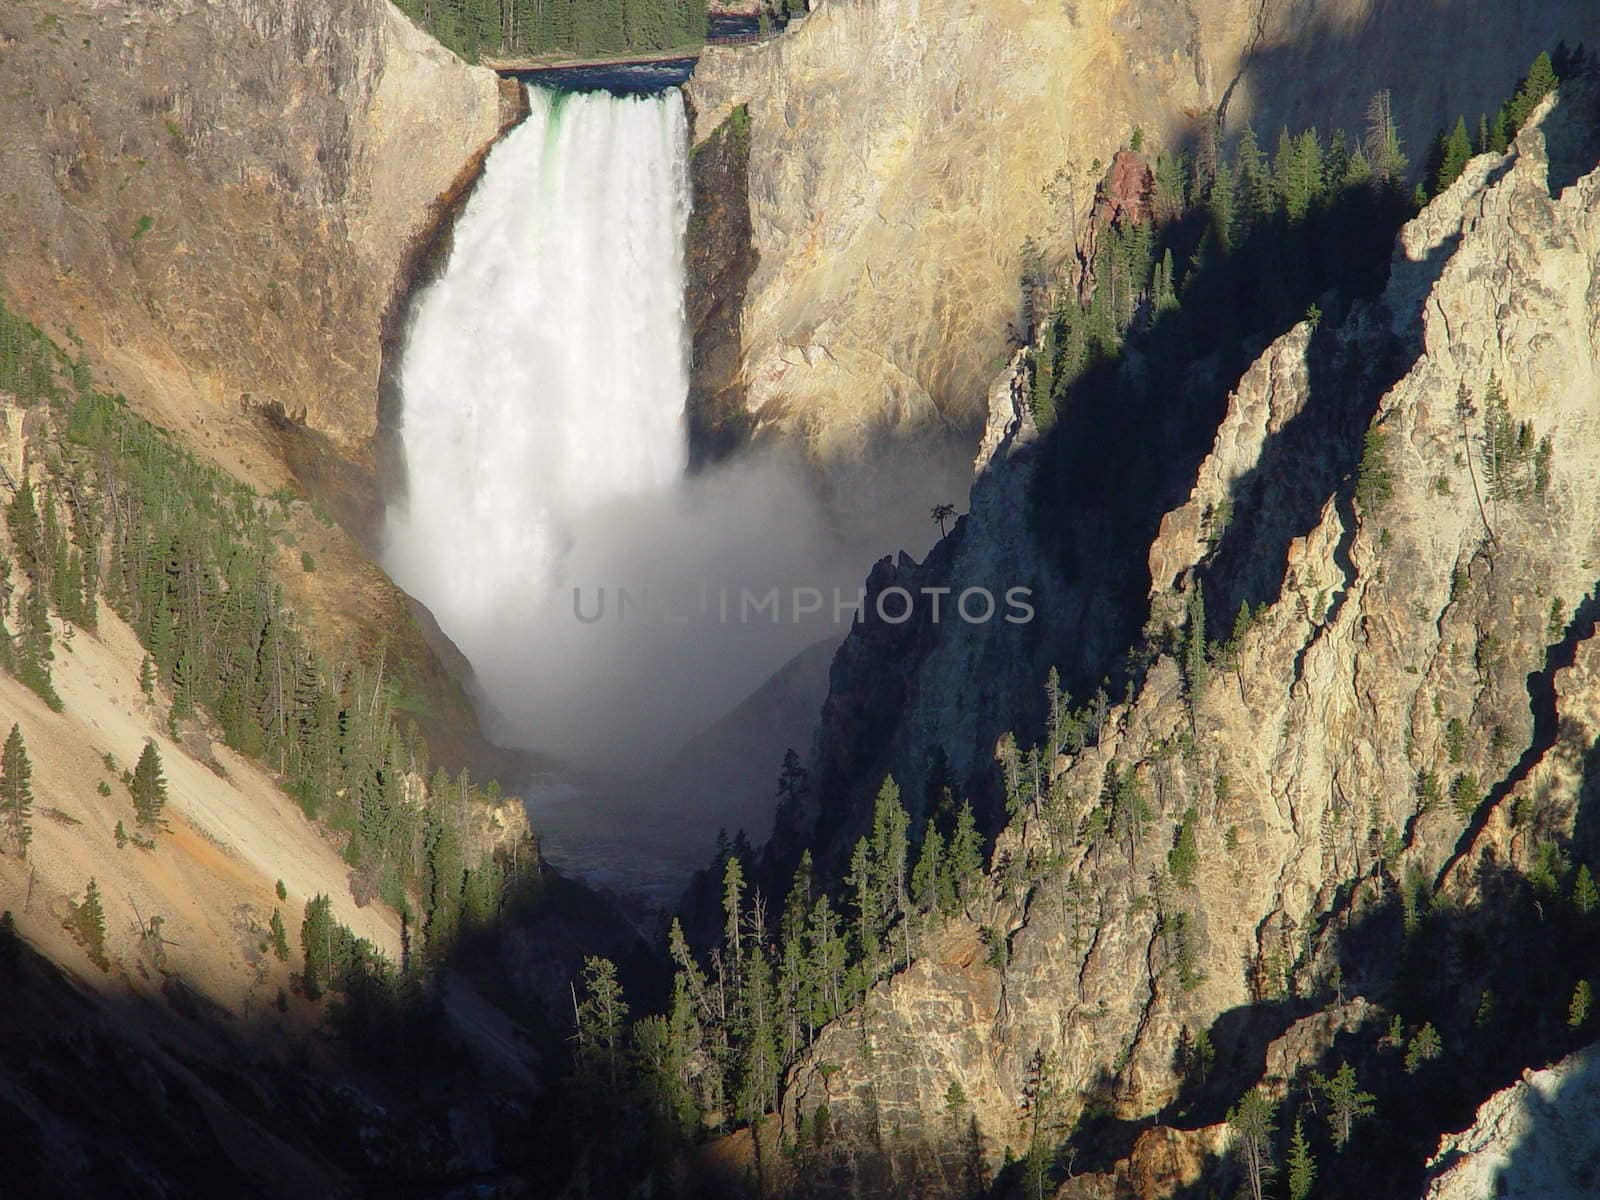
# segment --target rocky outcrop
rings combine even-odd
[[[692,348],[690,391],[685,408],[691,469],[698,469],[728,457],[747,441],[751,426],[742,374],[739,321],[757,257],[751,243],[748,176],[750,147],[748,113],[730,113],[721,125],[694,145],[691,161],[692,207],[686,246],[686,320]]]
[[[1174,148],[1193,138],[1202,113],[1223,111],[1227,137],[1249,122],[1270,135],[1280,124],[1361,129],[1368,97],[1386,87],[1419,169],[1426,140],[1458,114],[1492,111],[1536,54],[1564,36],[1574,42],[1600,34],[1591,6],[1575,2],[1539,5],[1536,12],[1460,0],[1445,5],[1213,0],[1071,0],[1065,3],[1007,0],[826,0],[793,30],[759,47],[707,49],[690,86],[700,138],[717,129],[735,105],[750,105],[749,193],[754,246],[759,258],[740,320],[747,403],[759,422],[799,436],[823,460],[859,457],[877,434],[982,425],[985,387],[1017,316],[1017,283],[1023,239],[1032,234],[1057,258],[1068,253],[1102,166],[1139,128],[1150,148]],[[1443,26],[1473,29],[1470,37],[1439,38]]]
[[[0,277],[22,311],[57,334],[73,329],[120,390],[163,424],[188,433],[210,417],[214,433],[244,406],[274,407],[354,449],[375,430],[381,319],[398,287],[411,244],[428,229],[434,206],[512,114],[491,71],[468,67],[417,30],[384,0],[337,3],[260,0],[80,5],[53,0],[22,0],[0,13],[0,117],[11,132],[0,152],[8,199],[0,214]]]
[[[1600,512],[1591,483],[1600,440],[1592,415],[1600,401],[1600,148],[1576,99],[1546,109],[1506,156],[1481,156],[1403,232],[1382,303],[1359,308],[1335,330],[1303,324],[1277,340],[1239,382],[1188,498],[1167,515],[1151,547],[1150,664],[1136,693],[1107,711],[1097,744],[1055,760],[1045,798],[1023,806],[994,846],[991,902],[972,913],[988,929],[986,962],[973,929],[930,934],[922,960],[872,991],[862,1009],[824,1032],[794,1074],[785,1116],[794,1125],[826,1105],[836,1127],[894,1128],[907,1159],[942,1162],[961,1148],[939,1113],[948,1082],[959,1081],[988,1159],[1025,1144],[1018,1100],[1036,1052],[1056,1063],[1070,1108],[1140,1122],[1177,1109],[1183,1046],[1201,1029],[1240,1067],[1239,1091],[1274,1070],[1270,1042],[1336,990],[1357,995],[1388,983],[1388,957],[1340,952],[1351,926],[1386,901],[1401,876],[1440,881],[1451,904],[1470,904],[1497,868],[1530,863],[1542,840],[1578,829],[1596,726],[1594,568]],[[890,662],[902,695],[951,698],[945,719],[908,700],[903,721],[928,719],[926,745],[957,738],[992,670],[984,643],[932,632],[914,654],[873,655],[870,625],[848,639],[835,670],[833,706]],[[958,531],[917,578],[948,583],[962,555],[1028,553],[1019,511],[998,502],[1027,470],[1027,427],[1004,385],[992,394],[1008,431]],[[1247,597],[1253,611],[1204,679],[1186,679],[1168,653],[1192,589],[1203,581],[1206,597]],[[1178,822],[1190,812],[1200,853],[1190,887],[1165,871]],[[1113,766],[1124,783],[1105,836],[1090,833]],[[1320,1045],[1366,1022],[1345,1012],[1314,1038]],[[1497,422],[1513,430],[1490,465],[1483,446]],[[1117,818],[1129,795],[1142,797],[1151,819]],[[1048,590],[1039,604],[1041,625],[1056,621]]]
[[[1477,1200],[1488,1195],[1512,1200],[1584,1196],[1594,1191],[1594,1164],[1600,1155],[1600,1089],[1595,1086],[1600,1064],[1600,1052],[1591,1047],[1541,1071],[1528,1070],[1515,1085],[1492,1096],[1480,1106],[1473,1126],[1444,1139],[1429,1166],[1430,1177],[1424,1200]]]

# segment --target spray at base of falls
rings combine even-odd
[[[710,474],[687,478],[683,411],[689,385],[684,311],[684,252],[690,200],[688,135],[683,100],[676,90],[645,98],[530,90],[531,116],[495,147],[457,225],[444,273],[417,297],[400,372],[406,490],[388,512],[385,564],[398,582],[425,604],[472,664],[496,738],[588,766],[628,771],[650,766],[728,709],[802,648],[830,632],[816,622],[719,622],[714,629],[617,616],[619,591],[677,608],[720,589],[858,585],[864,559],[834,544],[805,470],[776,454],[753,455]],[[591,608],[601,588],[613,598],[607,621],[587,624],[574,614],[578,588]]]
[[[429,610],[471,663],[492,737],[555,757],[575,769],[557,778],[504,781],[522,791],[555,859],[603,882],[639,893],[681,879],[704,860],[719,825],[763,839],[773,812],[773,786],[786,748],[807,751],[826,689],[827,650],[849,626],[829,602],[801,615],[800,593],[855,597],[872,559],[897,546],[925,547],[933,538],[927,505],[955,494],[934,461],[912,456],[862,467],[876,488],[841,515],[793,448],[752,449],[709,471],[687,477],[683,412],[688,390],[684,255],[690,200],[688,136],[682,98],[674,90],[647,99],[530,91],[530,117],[494,149],[456,227],[443,275],[417,296],[399,375],[406,489],[389,510],[385,566]],[[783,598],[771,608],[748,609],[746,596]],[[624,609],[620,592],[645,603]]]

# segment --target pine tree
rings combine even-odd
[[[499,914],[505,883],[504,869],[495,861],[492,852],[486,852],[479,866],[466,874],[462,891],[462,913],[465,924],[472,929],[488,929]]]
[[[1199,864],[1199,853],[1196,831],[1198,820],[1198,810],[1192,805],[1184,814],[1172,849],[1168,858],[1168,868],[1174,881],[1180,888],[1192,887]]]
[[[451,811],[449,794],[454,785],[440,780],[444,773],[440,770],[429,790],[430,807],[422,884],[425,909],[426,951],[433,961],[442,961],[454,939],[460,922],[462,887],[465,875],[464,850],[455,812]]]
[[[1241,135],[1236,153],[1238,188],[1238,202],[1235,210],[1237,222],[1232,241],[1241,245],[1253,231],[1264,226],[1277,212],[1277,199],[1265,159],[1252,128],[1247,124]]]
[[[669,956],[675,967],[672,1007],[669,1018],[673,1037],[682,1050],[684,1066],[683,1085],[689,1087],[688,1063],[693,1062],[699,1067],[694,1076],[694,1093],[698,1106],[719,1111],[725,1103],[723,1043],[725,1006],[690,951],[678,918],[673,918],[668,939]]]
[[[196,670],[193,659],[186,650],[178,654],[172,666],[172,700],[170,720],[174,722],[192,719],[196,711]],[[155,653],[157,640],[152,632],[152,652]],[[158,663],[161,657],[157,654]]]
[[[699,1116],[687,1081],[687,1057],[681,1026],[670,1016],[648,1016],[633,1026],[631,1066],[632,1074],[639,1082],[639,1093],[651,1120],[653,1161],[668,1161],[674,1152],[693,1132]]]
[[[1374,421],[1364,436],[1364,448],[1357,479],[1356,498],[1364,515],[1373,516],[1381,512],[1392,496],[1394,484],[1388,444],[1388,433],[1380,423]]]
[[[1575,909],[1580,915],[1587,915],[1594,911],[1600,903],[1600,893],[1587,863],[1579,865],[1575,875],[1572,891],[1572,902]]]
[[[724,944],[727,955],[731,955],[734,971],[734,986],[737,987],[738,974],[742,964],[743,938],[741,934],[743,899],[745,884],[741,862],[737,855],[730,855],[725,863],[723,882]]]
[[[1334,130],[1324,162],[1324,185],[1327,190],[1335,193],[1343,186],[1343,182],[1349,170],[1352,156],[1352,149],[1347,132],[1343,128]]]
[[[270,943],[275,956],[281,961],[287,961],[289,954],[286,930],[280,911],[275,906],[270,921]]]
[[[1231,1129],[1244,1167],[1253,1200],[1264,1200],[1266,1182],[1277,1171],[1272,1152],[1272,1140],[1276,1128],[1273,1105],[1259,1089],[1252,1087],[1228,1113],[1227,1122]]]
[[[85,949],[91,961],[103,971],[109,971],[109,961],[105,947],[106,928],[100,893],[96,880],[91,876],[83,901],[71,907],[67,924],[77,940]]]
[[[1036,426],[1042,431],[1048,431],[1054,419],[1055,368],[1059,352],[1058,322],[1052,317],[1043,321],[1044,329],[1038,353],[1032,356],[1033,375],[1029,404]],[[934,511],[936,521],[942,515],[946,518],[954,515],[954,505],[940,505]]]
[[[76,550],[67,548],[65,539],[63,535],[51,582],[52,602],[57,612],[64,620],[80,627],[87,626],[82,559]]]
[[[1367,125],[1363,149],[1374,175],[1385,183],[1397,185],[1407,171],[1407,160],[1402,150],[1398,129],[1392,114],[1391,97],[1388,90],[1380,90],[1370,99],[1367,112]]]
[[[810,1035],[802,1036],[801,1027],[815,1004],[816,982],[806,950],[806,925],[812,906],[812,860],[809,850],[804,852],[796,871],[790,893],[786,901],[780,926],[777,1002],[781,1020],[780,1055],[785,1064],[791,1063]]]
[[[1274,159],[1274,173],[1282,207],[1291,221],[1298,222],[1305,218],[1319,195],[1322,184],[1322,150],[1316,129],[1308,129],[1296,138],[1291,138],[1286,127],[1281,132],[1278,151]]]
[[[53,659],[46,593],[42,579],[31,584],[21,602],[19,631],[15,641],[16,674],[19,681],[39,695],[53,711],[61,711],[62,703],[54,688],[49,664]]]
[[[147,741],[134,771],[131,789],[132,799],[138,823],[148,827],[159,827],[161,823],[161,814],[167,799],[166,784],[163,774],[161,759],[154,743]]]
[[[1171,249],[1167,248],[1157,265],[1152,284],[1152,323],[1156,322],[1165,314],[1176,311],[1179,306],[1176,288],[1174,263]]]
[[[892,926],[909,913],[908,870],[909,844],[908,836],[909,818],[901,802],[900,790],[891,776],[881,785],[875,804],[870,854],[875,911],[872,932],[880,942],[888,943]],[[909,931],[903,928],[901,943],[904,961],[908,964],[910,956]]]
[[[1374,1112],[1374,1095],[1360,1089],[1356,1073],[1348,1062],[1343,1062],[1332,1078],[1315,1077],[1314,1084],[1324,1095],[1328,1103],[1328,1120],[1334,1144],[1340,1150],[1347,1145],[1352,1135],[1355,1124]]]
[[[1442,143],[1439,164],[1432,191],[1437,194],[1447,189],[1461,174],[1472,156],[1472,147],[1464,117],[1460,117],[1451,133]]]
[[[0,754],[0,805],[10,842],[20,857],[26,858],[28,846],[32,838],[31,815],[32,794],[31,785],[32,768],[18,724],[14,724]]]
[[[307,901],[300,937],[303,960],[301,979],[303,991],[307,998],[314,1000],[321,996],[324,984],[330,984],[334,978],[336,950],[336,923],[332,915],[331,900],[325,894],[320,894]]]
[[[1425,1022],[1412,1038],[1407,1048],[1405,1059],[1406,1072],[1413,1074],[1420,1070],[1423,1064],[1436,1058],[1442,1053],[1442,1041],[1431,1022]]]
[[[914,907],[920,912],[949,912],[945,897],[947,889],[944,841],[937,828],[930,823],[926,829],[921,849],[911,879],[911,891]]]
[[[1186,617],[1183,646],[1183,674],[1191,703],[1203,695],[1209,676],[1209,666],[1207,658],[1206,622],[1203,585],[1197,581],[1191,590],[1186,602]]]
[[[139,677],[140,690],[147,700],[153,700],[155,696],[155,687],[156,679],[154,663],[151,657],[147,654],[142,660]]]
[[[1213,239],[1225,252],[1231,249],[1234,243],[1235,223],[1236,185],[1233,168],[1224,160],[1217,164],[1216,174],[1207,196],[1206,205],[1209,218],[1209,230]]]
[[[949,841],[947,873],[950,879],[957,903],[963,906],[977,895],[984,877],[983,840],[977,829],[975,818],[969,802],[964,800],[957,812],[956,825]]]
[[[752,1125],[775,1106],[780,1068],[770,967],[758,942],[753,946],[745,968],[740,1005],[743,1026],[740,1032],[740,1057],[738,1107],[740,1117]]]
[[[1316,1165],[1304,1133],[1303,1120],[1297,1116],[1290,1144],[1287,1163],[1289,1200],[1309,1200],[1316,1176]]]
[[[1371,183],[1373,174],[1370,162],[1363,147],[1357,146],[1351,155],[1339,182],[1341,187],[1348,191],[1353,189],[1366,187]]]
[[[1123,773],[1114,759],[1107,767],[1108,782],[1112,789],[1112,802],[1110,832],[1117,840],[1126,843],[1130,868],[1134,865],[1137,850],[1152,816],[1144,786],[1138,777],[1136,768],[1130,767]],[[1115,771],[1115,779],[1110,778]]]
[[[792,747],[785,752],[777,787],[778,801],[775,822],[779,828],[791,828],[798,819],[804,799],[809,789],[808,779],[809,773],[803,766],[797,753]]]
[[[1546,95],[1555,90],[1558,82],[1550,55],[1543,51],[1535,60],[1514,97],[1509,103],[1506,110],[1506,125],[1510,135],[1520,130]]]
[[[1215,1062],[1215,1047],[1208,1030],[1202,1027],[1194,1036],[1184,1063],[1186,1076],[1196,1085],[1204,1085],[1209,1078]]]
[[[1576,983],[1569,1005],[1567,1020],[1568,1027],[1579,1029],[1588,1022],[1593,1005],[1593,989],[1588,980],[1584,979]]]
[[[43,534],[32,484],[25,477],[6,509],[6,521],[20,569],[36,582],[41,579],[45,568],[45,554]]]
[[[821,1026],[834,1018],[845,1009],[844,980],[848,957],[846,944],[839,921],[825,892],[818,899],[813,907],[807,929],[807,943],[810,968],[815,985],[815,1005],[808,1017],[808,1023],[814,1027]]]
[[[1055,1057],[1036,1049],[1026,1068],[1019,1107],[1029,1134],[1028,1148],[1024,1160],[1023,1170],[1030,1196],[1043,1197],[1051,1184],[1050,1169],[1053,1164],[1056,1144],[1064,1123],[1064,1099],[1059,1066]]]
[[[575,1066],[580,1087],[592,1098],[603,1103],[613,1102],[621,1097],[626,1061],[625,1029],[629,1011],[614,963],[602,957],[590,956],[585,959],[582,977],[583,998],[577,1005],[575,1016]]]
[[[1152,217],[1159,224],[1165,224],[1175,221],[1182,215],[1187,187],[1187,162],[1183,155],[1158,155],[1154,172],[1154,181],[1152,201]]]
[[[996,751],[996,756],[1000,763],[1005,810],[1008,817],[1014,818],[1021,809],[1027,797],[1022,784],[1021,756],[1014,734],[1008,731],[1001,735]]]
[[[879,917],[874,876],[870,859],[870,842],[863,836],[854,845],[844,883],[852,889],[855,912],[854,932],[857,956],[870,978],[877,979],[882,946],[878,933]]]

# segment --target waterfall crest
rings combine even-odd
[[[495,148],[454,230],[454,243],[442,276],[419,296],[400,371],[406,494],[387,514],[385,564],[398,582],[425,604],[482,674],[533,607],[550,604],[584,516],[612,502],[671,486],[686,466],[683,412],[688,386],[688,357],[683,310],[684,241],[690,203],[686,114],[680,92],[626,99],[605,93],[563,94],[530,88],[530,116]]]

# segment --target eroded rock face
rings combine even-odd
[[[695,144],[691,159],[692,209],[686,243],[686,321],[692,349],[690,390],[686,410],[691,467],[696,469],[720,461],[739,449],[748,437],[751,425],[742,378],[740,320],[750,278],[757,262],[751,239],[748,187],[749,148],[748,120],[729,115],[722,125]]]
[[[1439,6],[1220,0],[827,0],[790,32],[756,48],[709,48],[690,86],[699,138],[718,128],[734,104],[750,104],[750,208],[759,266],[750,282],[741,324],[748,405],[760,421],[800,436],[821,460],[858,457],[872,432],[981,426],[985,388],[1016,319],[1023,238],[1033,234],[1058,258],[1068,254],[1102,165],[1141,128],[1147,149],[1172,148],[1192,137],[1197,114],[1223,109],[1229,138],[1249,119],[1269,140],[1280,124],[1360,130],[1368,97],[1386,87],[1419,169],[1426,140],[1460,113],[1492,112],[1534,56],[1563,36],[1574,41],[1600,33],[1592,7],[1575,0],[1523,9],[1461,0]],[[1442,26],[1471,34],[1440,38]]]
[[[369,445],[378,419],[380,366],[387,318],[438,223],[504,125],[518,117],[521,91],[445,52],[383,0],[179,0],[123,3],[20,0],[0,9],[0,202],[0,287],[11,304],[65,345],[78,336],[104,390],[119,393],[196,453],[263,491],[298,483],[321,500],[344,527],[303,533],[320,569],[313,575],[289,562],[285,588],[327,642],[374,654],[384,645],[412,664],[443,719],[423,721],[439,759],[489,774],[518,768],[484,745],[461,682],[468,674],[431,650],[405,600],[348,534],[371,535],[377,503]]]
[[[1075,1111],[1092,1102],[1128,1120],[1153,1119],[1177,1098],[1181,1045],[1198,1029],[1226,1032],[1225,1053],[1281,1074],[1315,1047],[1376,1018],[1359,1000],[1285,1036],[1283,996],[1358,996],[1393,964],[1352,959],[1335,975],[1337,935],[1409,869],[1442,881],[1451,899],[1470,903],[1486,866],[1525,863],[1537,828],[1572,830],[1600,705],[1593,598],[1600,505],[1591,481],[1600,450],[1600,147],[1583,141],[1569,109],[1549,103],[1506,156],[1481,156],[1402,233],[1386,295],[1331,331],[1301,325],[1275,342],[1239,382],[1188,500],[1169,514],[1150,550],[1152,630],[1179,623],[1189,591],[1203,580],[1207,597],[1247,595],[1263,607],[1197,691],[1168,656],[1157,656],[1132,702],[1113,706],[1098,745],[1055,764],[1056,802],[1024,806],[995,845],[992,900],[972,913],[1008,951],[982,962],[973,930],[928,934],[927,959],[871,991],[861,1010],[826,1030],[793,1075],[785,1117],[793,1126],[825,1104],[838,1129],[894,1127],[906,1164],[950,1162],[962,1147],[940,1107],[949,1080],[959,1081],[988,1160],[1026,1144],[1018,1106],[1032,1056],[1049,1055]],[[950,553],[1018,545],[1019,513],[989,506],[1026,468],[1024,422],[1013,418]],[[1388,380],[1370,411],[1386,449],[1389,496],[1357,503],[1354,470],[1337,470],[1366,421],[1347,427],[1352,380]],[[1087,845],[1084,825],[1113,763],[1132,772],[1155,817],[1146,829]],[[911,694],[962,696],[985,659],[958,666],[943,647],[898,670]],[[1481,458],[1494,379],[1511,421],[1529,423],[1525,455],[1494,473]],[[1194,810],[1200,858],[1192,888],[1163,877],[1179,818]],[[1425,797],[1425,775],[1471,774],[1481,787],[1463,807]],[[876,670],[858,630],[836,665],[835,692]],[[1384,372],[1327,370],[1383,357]],[[1471,731],[1461,746],[1448,745],[1451,720]],[[1586,157],[1589,175],[1551,168]],[[1231,524],[1216,520],[1225,499],[1238,508]],[[952,733],[932,720],[928,738]]]
[[[1472,1127],[1443,1139],[1430,1165],[1425,1200],[1477,1200],[1490,1196],[1516,1200],[1592,1195],[1596,1164],[1600,1159],[1600,1052],[1593,1046],[1540,1071],[1526,1071],[1520,1081],[1483,1102]]]
[[[486,69],[468,67],[417,30],[384,0],[241,0],[73,4],[58,0],[19,0],[0,13],[0,114],[8,133],[0,152],[6,202],[0,206],[0,277],[26,314],[57,332],[74,329],[119,388],[164,424],[186,431],[204,416],[246,405],[274,406],[354,449],[375,428],[381,325],[413,240],[428,227],[435,202],[499,133],[504,118],[500,82]]]

